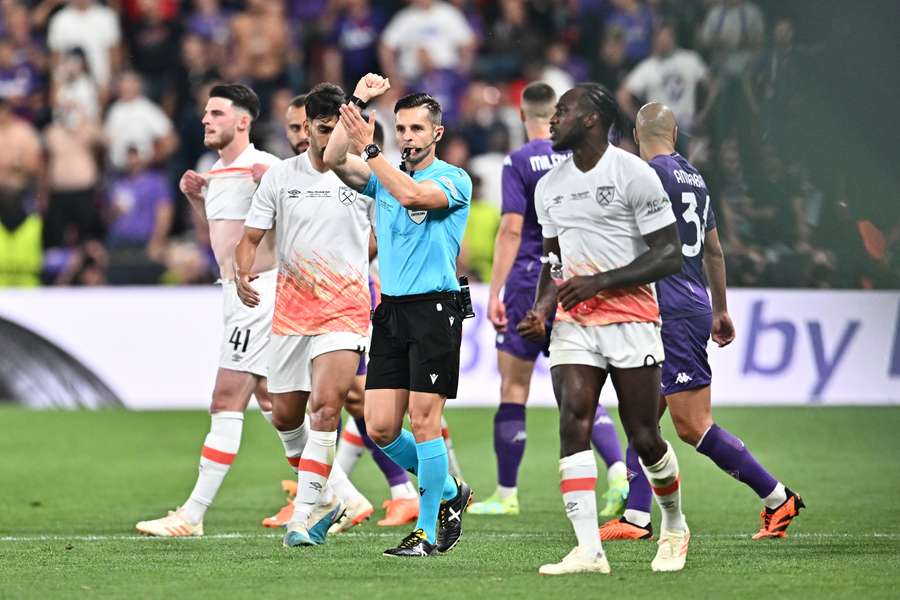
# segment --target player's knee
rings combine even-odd
[[[576,443],[579,443],[589,439],[591,430],[592,420],[586,413],[566,411],[561,411],[560,416],[560,440],[571,440]]]
[[[521,383],[504,378],[501,382],[501,402],[505,403],[522,404],[526,404],[528,393],[528,387],[521,384]]]
[[[387,423],[374,423],[367,420],[366,425],[367,433],[376,445],[383,447],[388,445],[396,439],[400,432],[399,426],[394,426]]]
[[[629,443],[633,446],[638,455],[645,464],[653,464],[659,460],[665,452],[665,444],[657,428],[651,428],[649,427],[636,430],[629,439]]]
[[[278,431],[290,431],[300,427],[303,423],[303,415],[297,415],[294,413],[288,413],[283,411],[273,410],[272,413],[272,424]]]
[[[340,417],[341,410],[340,406],[336,406],[332,403],[326,403],[313,408],[310,412],[310,425],[313,430],[320,431],[332,431],[336,430]]]
[[[225,411],[243,411],[244,407],[241,399],[234,391],[226,389],[216,389],[213,393],[209,412],[212,414]]]
[[[695,447],[710,425],[696,419],[677,417],[673,414],[672,419],[677,434],[682,441]]]

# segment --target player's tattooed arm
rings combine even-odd
[[[718,235],[717,229],[714,228],[706,232],[704,246],[703,267],[710,288],[713,311],[712,339],[720,347],[727,345],[735,339],[735,331],[734,326],[728,313],[726,291],[726,267],[723,252]]]
[[[242,302],[249,307],[256,307],[260,301],[260,295],[250,283],[259,277],[252,273],[252,267],[255,260],[257,248],[268,230],[254,228],[245,226],[245,231],[235,250],[235,259],[234,263],[237,294]]]
[[[676,224],[671,224],[642,237],[649,248],[646,252],[624,267],[588,276],[577,276],[569,279],[559,286],[559,300],[564,310],[569,310],[603,290],[625,288],[651,283],[678,272],[682,265],[681,243]]]
[[[544,263],[541,270],[534,305],[517,325],[517,332],[523,337],[531,341],[540,342],[546,338],[546,322],[556,306],[558,289],[551,277],[551,267],[550,263]],[[544,256],[551,253],[561,256],[558,237],[544,238],[543,245]]]

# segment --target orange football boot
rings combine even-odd
[[[275,515],[266,518],[262,520],[262,526],[269,528],[280,528],[285,526],[292,518],[294,511],[293,501],[289,500],[287,504],[278,511]]]
[[[404,499],[385,500],[381,506],[386,509],[386,517],[376,522],[380,526],[400,526],[417,520],[419,513],[419,503],[418,498],[408,498]]]
[[[295,497],[297,492],[297,480],[282,480],[281,485],[282,489],[289,497],[291,499]]]
[[[627,521],[623,516],[619,518],[610,520],[603,524],[599,529],[600,536],[602,541],[619,540],[640,540],[652,538],[652,526],[642,527],[633,524]]]
[[[789,489],[785,488],[787,495],[787,500],[775,509],[764,508],[760,513],[761,523],[760,530],[751,538],[754,540],[773,538],[783,538],[787,536],[786,531],[788,527],[796,516],[798,516],[801,509],[805,508],[805,504],[800,496]]]

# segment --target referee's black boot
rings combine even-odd
[[[428,542],[425,534],[422,529],[416,529],[404,538],[397,547],[385,550],[383,556],[406,557],[426,557],[435,553],[435,545]]]
[[[453,499],[441,502],[438,518],[438,530],[436,538],[436,548],[438,552],[445,553],[453,549],[460,539],[462,532],[462,517],[473,496],[472,490],[464,481],[456,480],[458,488],[457,494]]]

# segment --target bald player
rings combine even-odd
[[[663,324],[661,332],[666,359],[662,372],[662,412],[667,406],[679,437],[708,457],[721,469],[747,485],[762,499],[761,527],[752,539],[781,538],[804,504],[801,498],[773,477],[754,457],[739,438],[714,423],[711,412],[711,373],[706,347],[710,336],[720,348],[733,342],[735,331],[727,309],[725,262],[705,181],[696,169],[675,150],[678,128],[672,111],[661,103],[648,103],[638,111],[634,136],[641,155],[657,173],[672,203],[682,243],[683,265],[680,272],[657,281],[657,291]],[[650,522],[651,490],[630,445],[627,451],[628,466],[634,475],[625,513],[621,519],[609,521],[601,527],[601,539],[648,539],[653,535]],[[712,303],[706,291],[707,282],[711,291]]]

